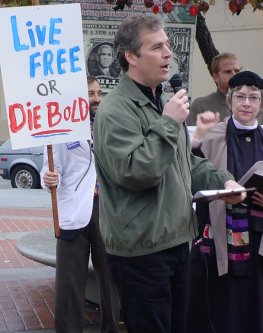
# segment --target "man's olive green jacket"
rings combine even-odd
[[[94,148],[97,174],[100,186],[100,226],[107,253],[120,256],[136,256],[148,254],[176,246],[192,239],[196,234],[195,214],[192,208],[192,194],[198,190],[224,188],[225,181],[233,178],[229,172],[216,170],[207,159],[202,159],[192,155],[187,131],[184,125],[178,123],[170,117],[162,116],[156,111],[155,107],[130,78],[124,74],[121,79],[119,85],[103,99],[95,117],[94,134]]]

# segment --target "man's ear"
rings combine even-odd
[[[212,77],[216,85],[217,86],[218,86],[217,79],[218,81],[218,76],[215,72],[214,74],[213,72]]]
[[[136,63],[137,58],[139,58],[135,55],[136,54],[130,51],[125,51],[125,57],[128,63],[132,65],[135,65]]]

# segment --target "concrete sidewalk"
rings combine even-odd
[[[28,232],[53,228],[50,194],[42,190],[24,190],[9,188],[5,189],[0,189],[0,332],[54,333],[54,297],[55,275],[55,268],[49,267],[28,259],[17,252],[15,245],[17,240]],[[98,325],[99,312],[90,306],[85,313],[87,326],[84,332],[89,333],[99,333],[100,329]]]
[[[14,209],[19,208],[32,208],[51,209],[51,199],[50,194],[42,189],[33,189],[29,190],[12,188],[5,189],[0,189],[0,208],[10,208]]]

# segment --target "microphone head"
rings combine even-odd
[[[175,93],[181,89],[182,88],[182,84],[183,82],[181,76],[179,74],[175,74],[171,77],[170,81],[169,81],[172,88],[174,92]]]

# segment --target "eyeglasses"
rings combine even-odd
[[[233,95],[233,98],[239,103],[244,103],[247,98],[251,104],[255,104],[261,101],[261,97],[257,96],[253,96],[237,95]]]

